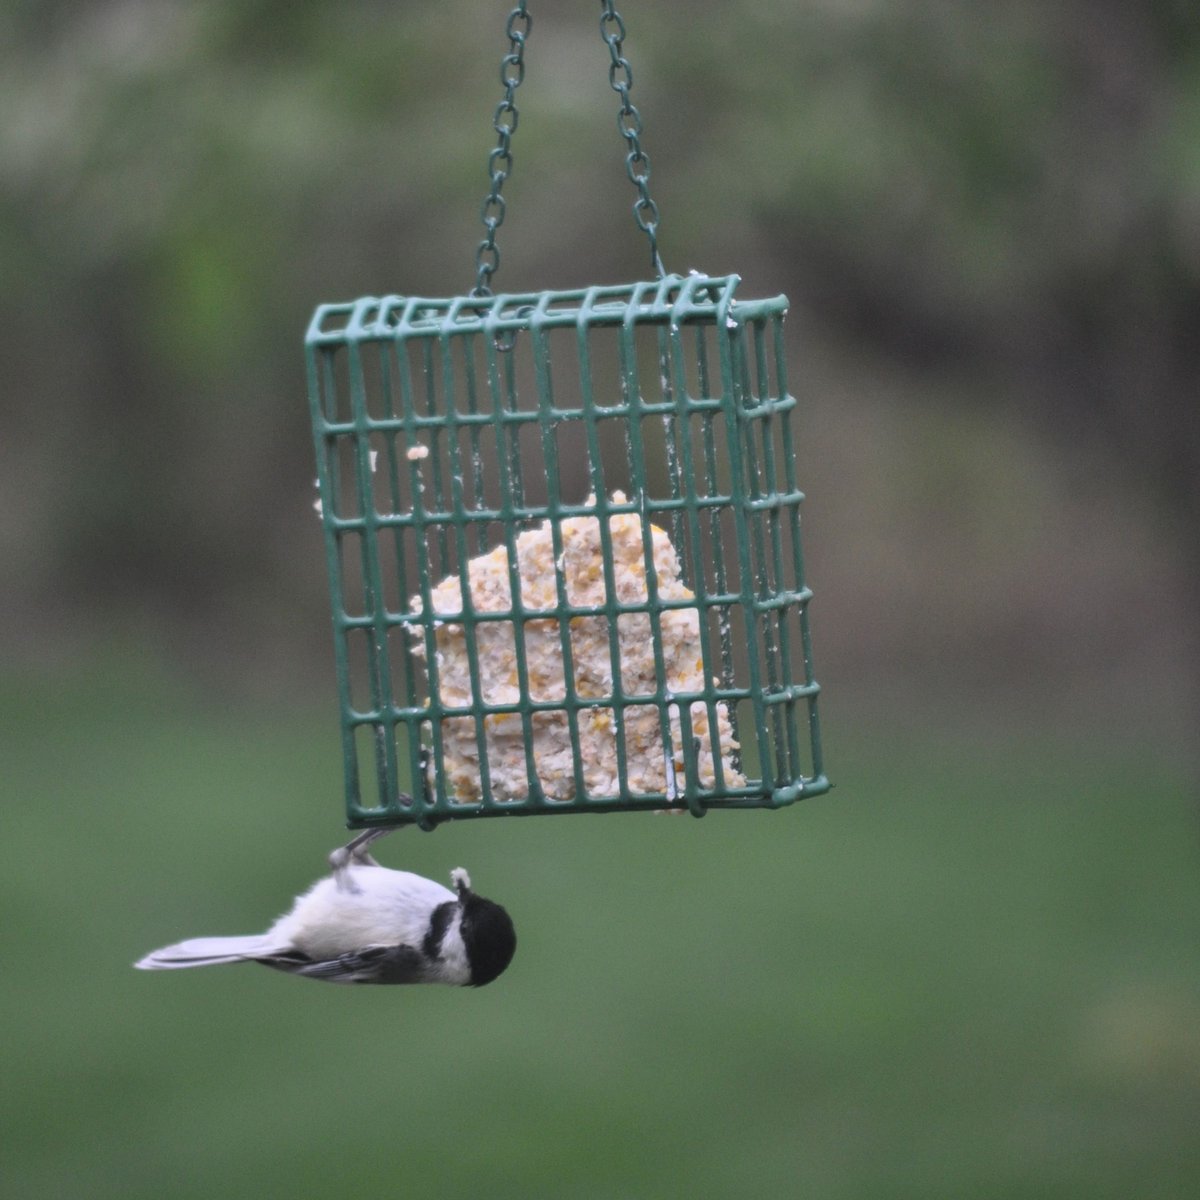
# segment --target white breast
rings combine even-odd
[[[276,922],[269,934],[316,960],[327,960],[367,946],[406,944],[419,948],[427,931],[432,912],[439,904],[457,899],[454,893],[445,887],[416,874],[377,867],[354,865],[345,870],[345,887],[339,888],[333,877],[324,878],[297,899],[291,911]]]

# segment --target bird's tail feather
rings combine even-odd
[[[251,960],[267,955],[276,954],[287,948],[278,945],[264,935],[239,937],[211,937],[191,939],[153,951],[134,964],[136,968],[146,970],[164,970],[233,963]]]

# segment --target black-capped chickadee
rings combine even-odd
[[[298,898],[290,911],[259,936],[192,939],[154,951],[133,965],[142,970],[162,970],[252,961],[290,973],[333,982],[388,984],[433,983],[478,987],[490,983],[506,969],[515,953],[516,937],[512,921],[503,907],[472,892],[468,873],[460,867],[451,872],[454,891],[418,875],[381,867],[365,848],[387,830],[369,830],[329,856],[334,871]]]

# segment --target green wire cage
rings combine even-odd
[[[493,295],[487,285],[498,263],[499,189],[511,163],[506,120],[530,23],[522,4],[510,16],[505,99],[497,116],[503,162],[493,154],[476,291],[448,299],[390,296],[318,307],[306,338],[309,393],[332,603],[349,825],[360,828],[412,824],[428,829],[452,818],[543,813],[779,807],[829,789],[822,765],[803,567],[793,419],[797,403],[786,387],[783,328],[787,299],[739,300],[736,276],[673,275],[622,286]],[[627,64],[612,85],[623,97],[621,128],[646,169],[629,172],[639,188],[638,217],[657,263],[656,210],[643,204],[648,167],[629,117]],[[602,31],[617,62],[624,29],[606,3]]]

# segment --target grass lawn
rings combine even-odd
[[[882,729],[827,728],[834,794],[779,813],[468,822],[429,835],[406,830],[380,846],[381,860],[442,878],[457,864],[513,912],[521,942],[511,971],[486,990],[333,988],[250,966],[152,975],[129,969],[140,953],[186,936],[257,931],[321,871],[325,852],[343,837],[333,693],[306,712],[230,712],[188,697],[181,688],[107,672],[64,686],[7,684],[0,696],[4,965],[0,995],[4,1194],[25,1200],[461,1196],[490,1198],[799,1197],[923,1200],[944,1197],[1118,1200],[1200,1196],[1200,820],[1182,776],[1146,761],[1146,747],[896,736]]]

